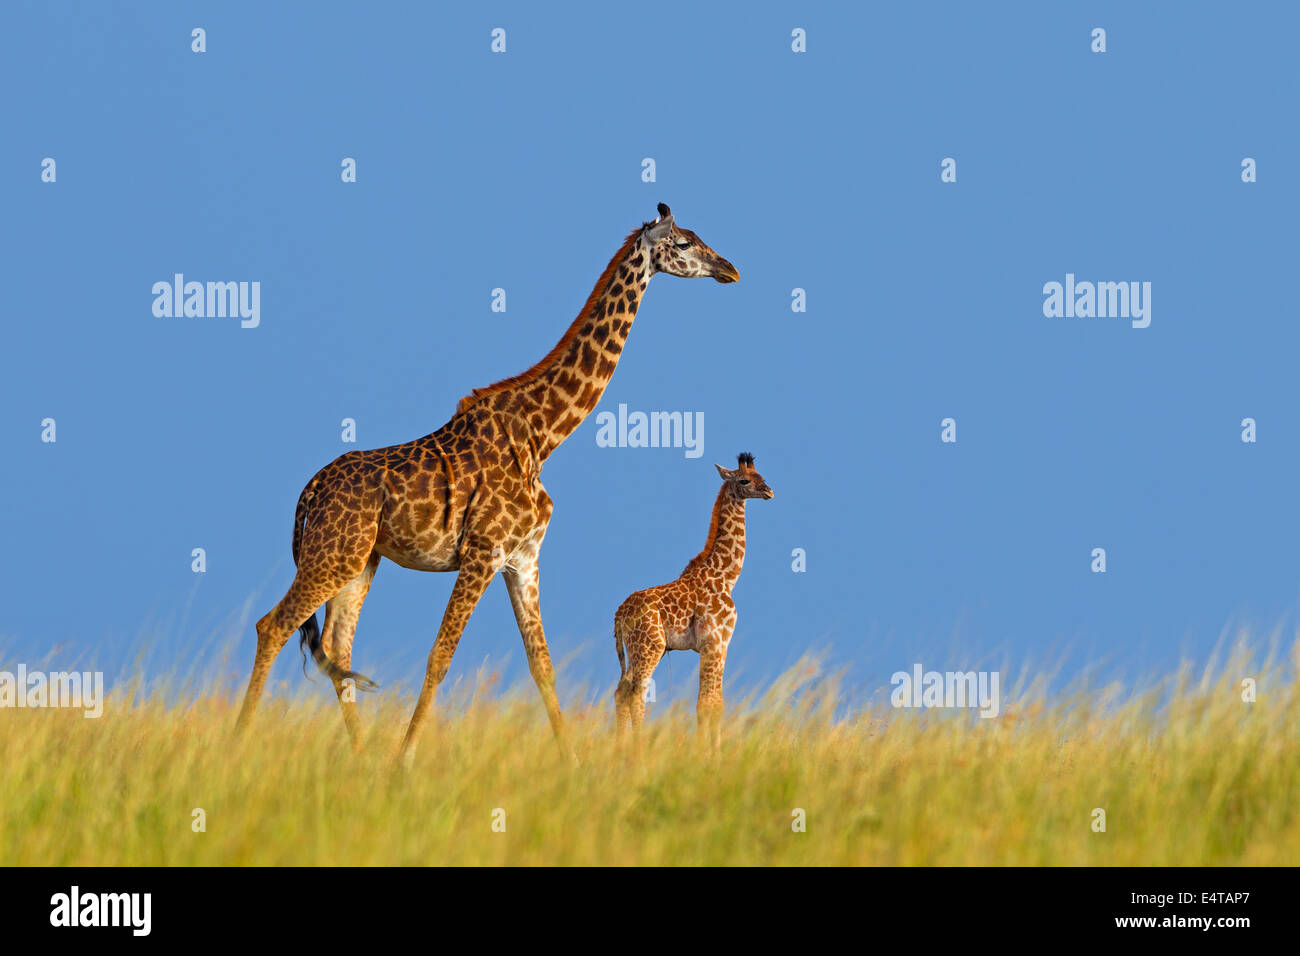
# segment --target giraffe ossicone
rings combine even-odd
[[[535,681],[557,739],[563,744],[563,722],[541,618],[539,596],[539,553],[552,512],[552,502],[538,478],[545,460],[593,411],[615,371],[648,282],[657,273],[734,282],[740,276],[732,264],[675,221],[667,205],[659,204],[659,217],[632,230],[609,262],[576,318],[554,348],[529,370],[466,394],[447,423],[424,438],[380,449],[350,451],[319,470],[300,494],[295,515],[291,548],[298,572],[283,599],[257,623],[257,652],[237,726],[246,727],[260,700],[272,663],[295,630],[301,630],[301,643],[334,683],[353,746],[360,745],[360,727],[352,688],[365,688],[369,680],[351,671],[352,645],[358,617],[382,557],[415,570],[458,573],[428,661],[424,682],[403,742],[402,756],[409,760],[466,623],[493,576],[502,572]],[[317,628],[316,609],[325,605],[324,626]]]

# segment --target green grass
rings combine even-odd
[[[580,767],[562,762],[531,686],[495,696],[448,695],[409,772],[395,775],[392,760],[412,702],[393,694],[362,698],[366,745],[354,755],[326,687],[310,699],[267,698],[247,739],[231,738],[237,699],[216,693],[111,697],[100,720],[58,710],[0,710],[0,863],[9,865],[764,864],[1293,865],[1300,861],[1300,705],[1293,665],[1253,664],[1241,654],[1217,673],[1193,680],[1185,673],[1117,701],[1115,687],[1048,700],[1038,694],[1007,702],[999,719],[972,721],[966,713],[879,710],[843,717],[836,681],[812,678],[807,664],[790,672],[764,698],[730,708],[718,758],[698,750],[692,713],[679,708],[651,721],[640,757],[615,746],[610,705],[568,713]],[[1241,677],[1258,680],[1257,702],[1241,701]],[[1093,808],[1106,810],[1106,833],[1093,832]],[[194,808],[206,813],[206,832],[192,831]],[[796,807],[806,813],[806,833],[791,829]],[[491,827],[498,807],[505,812],[505,833]]]

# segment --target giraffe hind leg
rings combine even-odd
[[[341,567],[337,555],[316,551],[314,560],[306,559],[311,552],[304,551],[295,578],[284,597],[270,612],[257,622],[257,648],[254,664],[236,726],[237,733],[245,729],[257,707],[274,660],[295,630],[305,627],[315,630],[315,610],[331,599],[365,568],[372,548],[369,544],[350,569],[345,563]]]
[[[633,672],[626,659],[627,649],[630,643],[637,640],[637,621],[616,616],[615,627],[616,651],[619,659],[621,675],[614,693],[615,709],[615,723],[617,739],[620,744],[625,741],[629,729],[632,725],[632,699],[635,695]]]
[[[337,592],[340,583],[327,580],[308,581],[300,570],[283,599],[266,615],[257,622],[257,647],[254,664],[236,726],[239,732],[246,727],[257,707],[274,660],[295,630],[303,626],[309,616],[314,620],[314,611]]]
[[[620,701],[619,718],[625,713],[632,729],[634,738],[639,742],[645,713],[645,697],[651,677],[666,649],[666,637],[660,615],[655,611],[644,615],[626,633],[624,644],[627,657],[627,668],[616,692],[616,700]]]
[[[380,560],[379,552],[372,552],[363,570],[348,582],[326,602],[324,630],[317,628],[314,615],[306,621],[300,629],[300,648],[304,653],[304,671],[306,652],[310,652],[320,671],[331,678],[337,688],[343,681],[351,680],[356,688],[365,691],[377,690],[378,684],[364,675],[350,670],[352,645],[358,618]]]
[[[623,639],[618,633],[618,625],[616,621],[616,643],[622,672],[614,694],[615,704],[615,723],[617,738],[620,743],[625,739],[631,718],[629,695],[631,691],[631,681],[626,669],[623,647]]]
[[[341,712],[354,749],[359,749],[361,742],[361,730],[355,695],[357,690],[373,690],[377,685],[368,678],[351,670],[352,646],[359,615],[380,560],[379,552],[372,552],[364,569],[326,603],[323,633],[317,634],[314,644],[308,643],[319,668],[331,678],[339,700]]]

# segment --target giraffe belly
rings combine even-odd
[[[431,554],[426,552],[377,546],[376,550],[384,557],[403,567],[415,570],[435,572],[455,571],[459,569],[459,557],[453,553],[449,555]]]
[[[390,536],[381,536],[374,548],[384,557],[403,567],[423,571],[454,571],[459,569],[460,561],[455,539],[439,535],[401,539]]]
[[[694,615],[679,610],[675,613],[671,612],[663,615],[666,650],[699,650],[699,644],[694,623]]]
[[[421,501],[417,503],[386,508],[380,520],[375,548],[381,555],[406,568],[424,571],[454,571],[460,568],[460,542],[462,535],[461,521],[455,520],[446,523],[447,514],[444,506],[437,502]]]
[[[693,628],[688,627],[684,630],[674,632],[666,630],[666,650],[698,650]]]

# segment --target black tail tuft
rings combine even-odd
[[[321,633],[316,614],[313,613],[300,627],[300,649],[303,653],[303,673],[307,676],[306,661],[306,652],[310,652],[320,671],[334,680],[352,679],[356,688],[365,691],[377,690],[378,685],[371,679],[358,673],[340,668],[332,662],[323,650]]]

